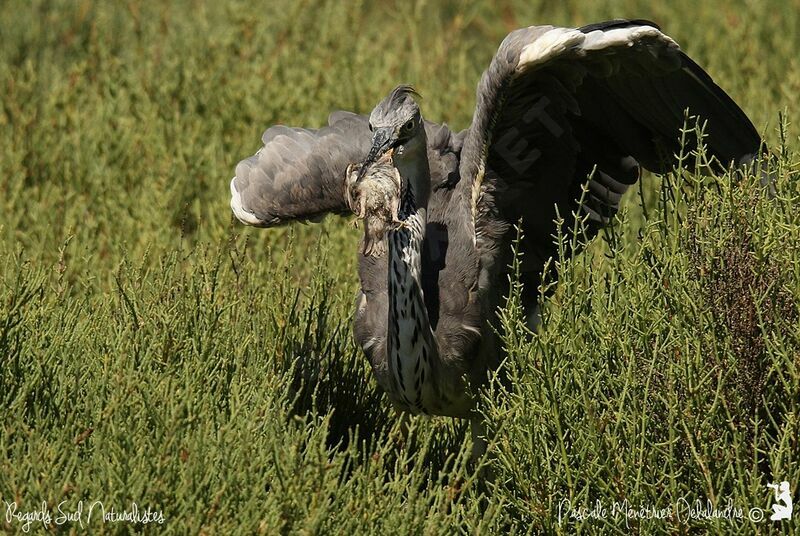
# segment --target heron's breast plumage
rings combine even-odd
[[[436,397],[436,386],[432,368],[434,353],[436,349],[430,328],[422,292],[419,286],[419,243],[420,223],[414,218],[410,218],[406,224],[415,228],[390,231],[389,286],[390,327],[387,348],[388,366],[392,380],[387,392],[394,403],[413,413],[431,413],[431,403]]]

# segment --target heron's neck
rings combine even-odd
[[[389,311],[387,340],[389,370],[393,378],[395,401],[414,413],[431,412],[430,401],[438,399],[433,395],[436,390],[435,379],[433,371],[438,359],[438,351],[425,304],[421,283],[421,256],[425,233],[427,207],[419,205],[413,183],[403,180],[404,184],[409,185],[403,190],[398,215],[403,222],[402,226],[388,233],[388,281]]]

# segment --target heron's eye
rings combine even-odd
[[[373,126],[371,122],[368,125],[369,130],[372,132],[373,130]]]
[[[413,119],[408,121],[404,124],[402,128],[402,132],[407,134],[411,132],[412,131],[414,127],[414,123]]]

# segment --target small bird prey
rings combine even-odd
[[[386,252],[386,234],[389,229],[402,224],[397,215],[400,205],[400,176],[392,161],[393,151],[389,150],[374,163],[352,164],[347,167],[345,191],[348,205],[355,215],[364,222],[364,234],[362,242],[362,253],[366,256],[380,256]],[[364,167],[368,169],[361,172]]]

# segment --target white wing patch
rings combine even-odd
[[[245,209],[242,204],[241,194],[236,188],[235,184],[236,178],[235,176],[230,182],[231,198],[230,205],[233,212],[237,219],[244,224],[253,225],[258,225],[263,224],[262,220],[256,217],[255,214]]]
[[[653,26],[632,26],[634,27],[612,29],[607,31],[597,30],[585,34],[577,29],[559,28],[554,28],[546,32],[522,49],[517,70],[527,69],[543,64],[568,51],[572,51],[582,56],[589,52],[615,47],[632,46],[636,43],[646,38],[655,39],[671,48],[679,48],[676,42]]]
[[[576,48],[584,42],[586,35],[577,29],[559,28],[555,28],[546,32],[531,43],[523,48],[520,57],[517,69],[528,68],[545,63],[551,59],[563,53],[567,50]]]
[[[611,47],[630,46],[639,41],[646,38],[653,38],[661,41],[670,47],[679,48],[676,42],[652,26],[636,26],[634,27],[614,29],[606,31],[596,30],[587,34],[581,49],[587,51],[599,50]]]

